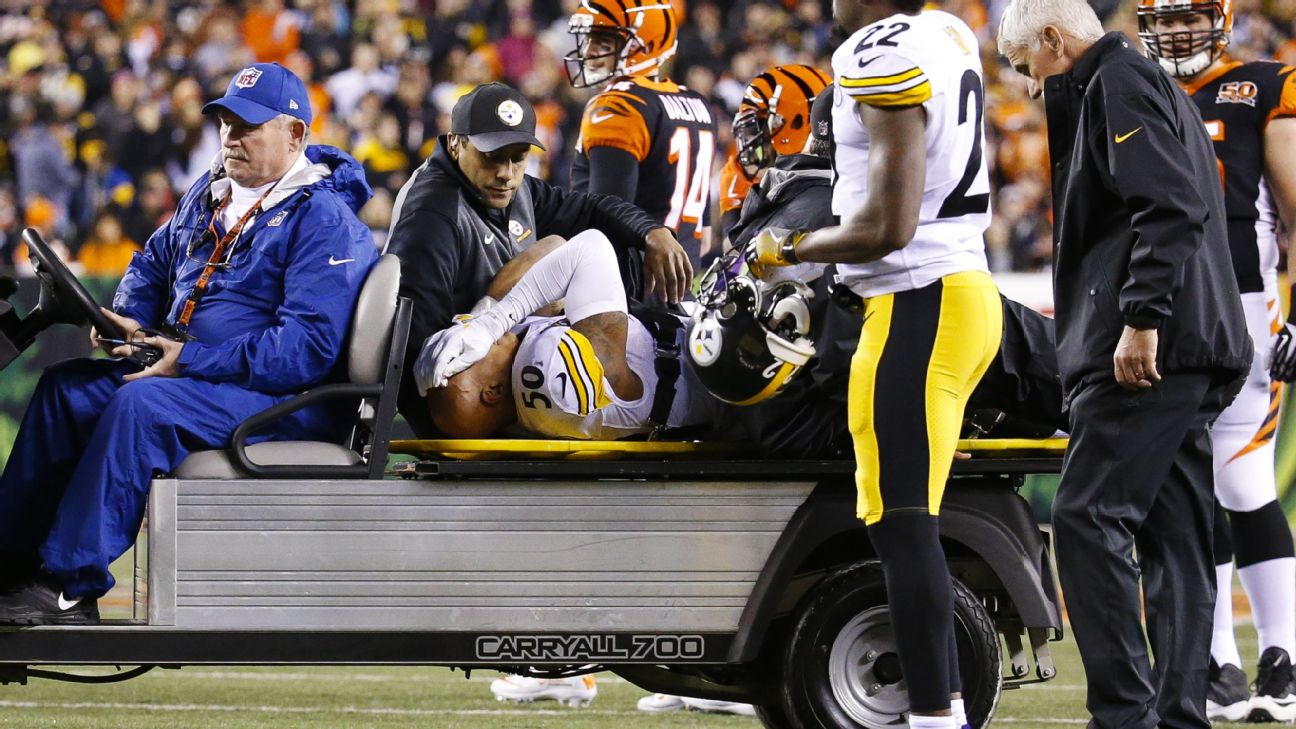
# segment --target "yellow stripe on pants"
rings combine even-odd
[[[857,458],[857,515],[869,525],[881,520],[888,506],[884,495],[925,488],[925,499],[903,498],[903,503],[923,502],[928,513],[937,515],[956,446],[967,400],[997,353],[1002,333],[1002,306],[995,283],[984,272],[964,272],[944,277],[941,281],[939,312],[934,331],[914,331],[912,322],[903,321],[904,306],[897,307],[897,297],[922,297],[922,290],[871,297],[865,304],[865,317],[860,342],[852,362],[847,415]],[[887,412],[877,412],[877,399],[914,382],[898,383],[879,376],[879,368],[889,348],[922,347],[930,346],[921,403],[903,404],[924,412],[926,443],[913,443],[910,453],[886,452],[879,444],[877,428],[887,428]],[[907,470],[899,465],[925,449],[927,459],[924,477],[915,466]],[[881,483],[884,461],[897,483]],[[924,376],[914,370],[888,375],[906,377]]]

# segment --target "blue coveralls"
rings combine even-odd
[[[307,159],[332,170],[321,180],[319,168],[284,179],[306,184],[259,214],[240,237],[230,268],[216,271],[190,322],[189,333],[197,338],[181,350],[179,378],[154,377],[123,384],[122,376],[140,368],[133,361],[77,359],[49,367],[38,384],[0,482],[0,560],[28,560],[36,553],[70,597],[97,597],[112,588],[109,564],[129,548],[140,528],[152,476],[173,470],[191,451],[225,447],[239,422],[317,383],[341,377],[347,330],[358,292],[377,255],[370,232],[354,215],[372,194],[358,163],[334,147],[310,146]],[[182,198],[176,215],[150,238],[144,251],[135,255],[114,299],[114,310],[149,327],[175,322],[212,249],[211,243],[187,256],[190,241],[197,241],[210,218],[209,178],[204,177]],[[301,410],[257,436],[256,440],[338,440],[349,425],[348,407],[317,407]]]

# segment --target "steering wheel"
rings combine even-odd
[[[117,324],[103,314],[98,304],[82,284],[49,247],[36,229],[29,227],[22,231],[22,238],[28,248],[31,262],[42,282],[42,293],[38,309],[49,320],[79,325],[88,320],[103,337],[123,338],[125,334]]]

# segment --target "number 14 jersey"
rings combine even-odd
[[[634,202],[675,233],[683,246],[694,256],[703,230],[710,225],[710,182],[715,153],[715,124],[709,105],[700,94],[668,80],[654,81],[640,76],[615,82],[589,101],[583,114],[572,172],[572,189],[588,191],[590,174],[589,150],[602,145],[629,152],[638,161],[639,173]]]
[[[990,221],[990,188],[983,129],[984,90],[977,42],[971,30],[959,18],[941,11],[924,11],[917,15],[897,14],[858,30],[833,54],[832,63],[835,80],[832,121],[835,140],[833,210],[844,221],[862,207],[869,192],[868,181],[869,135],[858,112],[860,103],[887,110],[921,105],[926,111],[925,144],[925,183],[916,234],[906,247],[872,263],[838,265],[839,279],[862,297],[920,288],[950,274],[973,270],[988,271],[983,234]]]

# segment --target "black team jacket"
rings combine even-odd
[[[556,234],[568,238],[590,228],[602,231],[620,250],[643,249],[645,235],[661,225],[639,208],[616,197],[569,192],[527,175],[507,209],[489,208],[445,151],[446,137],[442,136],[430,158],[417,169],[398,195],[392,215],[393,224],[386,250],[402,259],[400,295],[411,298],[414,312],[397,406],[418,436],[431,437],[436,433],[425,401],[419,397],[413,374],[414,363],[427,337],[451,324],[453,315],[467,312],[485,294],[494,276],[509,259],[541,238]]]
[[[1221,183],[1212,144],[1195,106],[1171,78],[1133,48],[1122,33],[1108,33],[1079,58],[1069,72],[1046,79],[1045,90],[1054,208],[1054,284],[1058,362],[1067,399],[1084,383],[1113,378],[1113,355],[1124,326],[1158,329],[1158,368],[1161,373],[1200,372],[1227,379],[1246,374],[1253,356],[1231,263]]]

